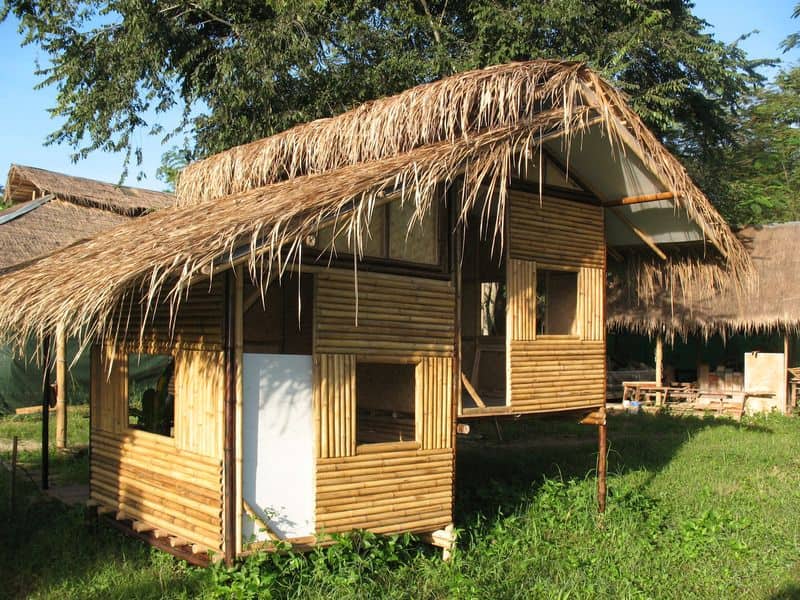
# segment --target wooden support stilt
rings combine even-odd
[[[607,489],[607,425],[604,418],[603,421],[598,427],[599,443],[598,465],[597,474],[598,479],[597,483],[598,489],[598,512],[602,514],[606,511]]]
[[[660,387],[663,386],[663,336],[660,334],[656,336],[655,345],[655,372],[656,386]],[[656,393],[656,405],[659,406],[662,404],[663,398],[661,393]]]
[[[57,327],[55,339],[56,349],[56,361],[55,363],[56,371],[56,449],[63,450],[67,448],[67,394],[66,337],[63,324]]]

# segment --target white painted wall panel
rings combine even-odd
[[[276,533],[283,537],[298,537],[314,534],[314,458],[312,392],[312,357],[292,355],[243,354],[243,446],[242,491],[243,498]],[[244,513],[243,520],[243,539],[245,543],[254,534],[260,541],[268,536]]]

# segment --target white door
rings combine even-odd
[[[243,443],[242,496],[252,509],[273,531],[284,539],[314,534],[314,456],[312,398],[312,356],[257,354],[243,354],[243,392],[242,437]],[[264,540],[269,536],[243,511],[243,540]]]

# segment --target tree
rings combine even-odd
[[[795,220],[800,220],[800,66],[778,74],[773,84],[758,91],[750,98],[745,109],[737,119],[734,136],[735,144],[728,149],[720,165],[724,172],[719,174],[718,179],[726,188],[719,194],[724,200],[722,207],[731,222],[743,224]]]
[[[784,51],[787,52],[792,49],[800,45],[800,31],[789,35],[782,43],[781,45]],[[792,14],[792,18],[800,18],[800,3],[796,4]]]
[[[174,192],[178,177],[182,169],[190,163],[192,159],[192,152],[187,148],[181,148],[174,146],[162,155],[162,161],[161,165],[156,172],[156,177],[162,181],[167,185],[167,191]]]
[[[545,57],[584,60],[630,94],[633,107],[667,143],[700,165],[733,135],[727,116],[750,86],[760,82],[755,66],[738,47],[723,44],[702,31],[707,24],[692,13],[689,0],[563,0],[555,3],[536,0],[407,0],[375,2],[360,0],[241,0],[235,3],[218,0],[126,0],[67,2],[60,0],[3,0],[1,17],[18,16],[26,42],[40,45],[52,61],[39,71],[43,84],[58,86],[57,102],[51,113],[64,123],[48,138],[50,142],[65,142],[76,149],[76,159],[96,150],[124,151],[138,163],[142,157],[134,133],[142,131],[167,137],[179,131],[190,134],[196,158],[274,133],[301,122],[342,112],[353,105],[458,71],[507,61]],[[160,124],[144,120],[148,111],[158,114],[174,107],[183,109],[184,120],[175,131],[163,131]]]

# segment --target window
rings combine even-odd
[[[577,272],[537,269],[536,312],[536,327],[537,335],[577,335]]]
[[[174,424],[174,378],[175,362],[173,357],[169,355],[141,354],[129,354],[128,359],[128,423],[130,427],[148,432],[172,437]]]
[[[435,266],[440,263],[438,205],[433,204],[430,211],[423,220],[417,220],[412,223],[415,207],[413,202],[394,201],[375,208],[367,231],[362,241],[362,250],[365,258],[378,259]],[[348,240],[347,232],[341,232],[334,241],[333,248],[337,254],[353,254],[355,250],[352,240]],[[331,246],[332,226],[319,230],[315,247],[324,250]]]
[[[356,403],[357,409],[356,438],[357,444],[415,441],[415,393],[416,387],[415,376],[416,366],[412,364],[358,363],[356,367]]]

